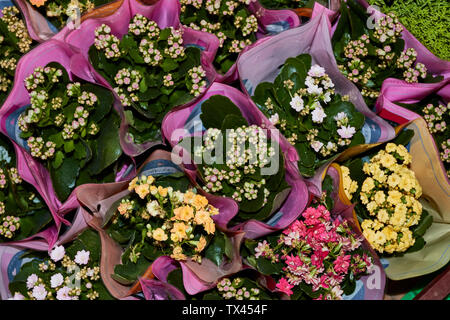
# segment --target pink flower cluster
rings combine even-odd
[[[332,220],[330,213],[322,204],[317,207],[309,207],[302,214],[303,220],[297,220],[281,233],[276,248],[271,248],[266,241],[259,243],[256,249],[256,258],[261,256],[270,259],[274,262],[279,257],[286,264],[283,268],[283,275],[276,285],[278,291],[289,295],[293,294],[293,288],[303,282],[311,287],[313,292],[320,291],[319,299],[341,299],[343,294],[341,283],[352,274],[354,278],[364,275],[372,265],[372,261],[361,246],[361,238],[355,235],[346,221]]]

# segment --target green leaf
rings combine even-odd
[[[113,96],[112,92],[105,88],[97,85],[87,83],[82,85],[81,89],[86,91],[91,92],[97,96],[98,100],[97,104],[93,112],[89,115],[89,119],[91,122],[98,123],[111,111],[114,100],[114,96]]]
[[[207,100],[203,102],[201,108],[202,112],[200,116],[203,124],[206,129],[213,128],[221,128],[224,120],[227,115],[234,115],[244,119],[240,110],[230,99],[224,96],[218,95],[214,95]]]
[[[414,130],[409,129],[405,129],[401,131],[393,141],[392,139],[392,143],[405,146],[409,144],[414,135]]]
[[[221,129],[223,131],[227,129],[236,129],[242,126],[244,126],[248,125],[247,121],[241,116],[238,116],[234,114],[229,114],[224,118]]]
[[[172,59],[168,58],[166,58],[161,65],[161,67],[165,73],[167,73],[172,71],[178,68],[178,63]]]
[[[91,175],[96,175],[101,173],[106,168],[115,162],[122,154],[119,137],[119,120],[116,115],[107,117],[100,126],[101,128],[99,135],[93,144],[93,149],[94,151],[92,159],[89,164],[88,170]]]
[[[305,167],[309,167],[309,168],[313,167],[316,159],[316,155],[315,155],[313,150],[310,148],[308,144],[304,143],[300,143],[295,146],[299,156],[299,164],[300,164]]]
[[[73,140],[69,140],[64,143],[64,152],[66,153],[68,153],[72,152],[75,148],[74,142]]]
[[[219,233],[214,237],[212,242],[208,245],[208,247],[205,252],[205,257],[210,260],[219,267],[221,263],[222,263],[225,252],[225,237],[223,234]]]
[[[110,276],[117,281],[123,284],[130,284],[136,281],[148,268],[150,266],[150,262],[146,258],[141,255],[135,264],[130,261],[125,264],[119,264],[114,267],[114,274]]]
[[[284,265],[280,262],[276,263],[272,263],[271,260],[267,259],[263,257],[259,257],[257,260],[257,268],[262,274],[267,275],[271,275],[280,274]]]
[[[58,170],[50,170],[51,179],[52,181],[53,187],[60,201],[64,202],[70,194],[73,189],[80,170],[80,164],[77,160],[72,157],[66,157],[63,161]]]
[[[433,217],[425,210],[423,210],[422,213],[421,218],[418,224],[412,228],[411,232],[412,230],[414,237],[416,237],[423,236],[428,228],[432,225],[433,221]]]
[[[63,161],[64,157],[64,155],[61,151],[57,151],[55,154],[54,160],[52,162],[52,166],[54,169],[58,169],[61,165]]]

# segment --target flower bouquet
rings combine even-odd
[[[92,184],[81,187],[77,192],[79,201],[94,215],[86,218],[87,223],[98,231],[102,239],[103,246],[108,254],[108,259],[102,260],[102,276],[108,289],[115,298],[123,298],[143,290],[145,294],[159,289],[172,292],[178,300],[180,293],[167,284],[166,277],[169,272],[181,266],[183,273],[183,281],[186,289],[191,295],[215,287],[218,278],[239,271],[241,266],[238,253],[242,234],[234,232],[228,235],[217,230],[213,218],[228,213],[227,202],[223,200],[205,193],[201,190],[195,191],[180,167],[170,161],[170,155],[167,151],[155,150],[140,168],[138,177],[130,181],[99,185]],[[94,195],[93,190],[101,190]]]
[[[19,15],[19,10],[14,6],[8,6],[10,7],[5,7],[1,10],[0,25],[0,44],[1,46],[0,53],[2,57],[0,60],[0,106],[3,104],[12,87],[14,78],[14,74],[18,61],[22,55],[28,52],[35,43],[33,41],[30,37],[24,22]]]
[[[221,75],[224,82],[235,81],[235,72],[234,65],[240,52],[247,46],[255,42],[257,38],[263,35],[280,32],[299,25],[299,21],[296,15],[286,10],[266,10],[255,0],[216,1],[210,0],[191,1],[190,0],[180,0],[181,7],[180,22],[185,26],[195,30],[199,30],[213,34],[219,39],[219,48],[214,60],[214,65]]]
[[[344,295],[350,295],[355,291],[356,281],[365,275],[369,274],[374,262],[369,251],[362,246],[362,237],[353,232],[347,220],[337,217],[333,218],[325,205],[315,202],[302,213],[301,218],[297,220],[279,234],[271,235],[265,238],[245,242],[246,251],[245,262],[263,274],[271,276],[276,279],[276,291],[285,294],[293,300],[302,300],[317,299],[330,300],[343,299]]]
[[[362,128],[365,121],[364,115],[358,111],[346,96],[342,97],[335,92],[335,85],[323,68],[318,64],[311,65],[311,55],[303,54],[293,58],[287,59],[283,65],[279,74],[273,82],[262,82],[256,88],[252,98],[258,106],[269,119],[274,126],[286,137],[288,142],[296,147],[299,157],[298,165],[301,175],[308,177],[313,176],[318,168],[338,154],[350,147],[364,143],[365,139],[362,133]]]
[[[142,176],[131,181],[128,188],[131,194],[121,199],[116,212],[111,218],[111,222],[107,230],[108,234],[118,243],[124,246],[125,250],[122,256],[122,264],[115,267],[114,279],[124,284],[131,284],[135,282],[138,276],[142,274],[154,260],[161,256],[169,256],[177,261],[184,261],[188,258],[201,264],[203,255],[209,256],[215,252],[207,250],[208,245],[215,236],[216,232],[215,224],[211,217],[220,213],[217,209],[208,203],[206,198],[187,189],[190,181],[183,174],[176,176],[164,176],[155,178],[151,176]]]
[[[111,300],[113,299],[105,287],[100,276],[100,269],[99,264],[101,252],[100,247],[100,239],[95,231],[88,229],[78,236],[76,240],[65,246],[55,246],[50,253],[34,251],[26,251],[20,255],[22,259],[29,260],[21,266],[20,270],[9,284],[9,288],[14,297],[10,299],[17,300]]]
[[[394,141],[373,149],[366,155],[370,160],[364,161],[359,157],[348,162],[348,167],[350,179],[343,180],[347,184],[356,182],[358,186],[355,192],[355,186],[349,186],[345,188],[354,191],[353,199],[356,204],[355,210],[361,222],[362,232],[373,248],[381,254],[390,255],[409,253],[422,249],[425,244],[423,236],[432,223],[433,218],[423,207],[419,200],[422,195],[422,188],[414,172],[409,167],[412,157],[404,145],[407,145],[414,134],[411,130],[405,130]]]
[[[119,164],[122,153],[118,134],[120,118],[113,108],[113,96],[106,88],[83,82],[72,82],[64,68],[59,63],[51,63],[42,68],[38,67],[25,80],[25,85],[31,98],[31,106],[25,107],[18,119],[18,125],[21,131],[20,137],[26,140],[27,148],[32,156],[45,164],[50,173],[52,182],[59,199],[64,202],[75,187],[88,182],[110,182],[114,180],[119,169]]]
[[[356,0],[346,1],[341,1],[340,19],[336,27],[332,40],[334,54],[341,72],[360,89],[368,105],[373,106],[379,95],[383,81],[388,78],[395,78],[403,80],[409,83],[415,83],[422,82],[427,83],[440,81],[442,76],[434,77],[432,73],[428,72],[426,65],[418,60],[418,53],[415,48],[405,46],[405,42],[402,38],[403,27],[394,13],[379,17],[371,28],[366,22],[372,18]]]
[[[148,19],[140,14],[136,14],[130,22],[128,32],[120,39],[113,34],[110,27],[104,23],[95,29],[96,39],[89,51],[90,60],[93,65],[114,89],[125,109],[125,115],[129,128],[128,134],[133,143],[140,144],[149,141],[155,141],[160,139],[160,125],[165,114],[173,107],[187,103],[202,94],[207,86],[206,72],[201,63],[201,49],[194,47],[184,47],[183,29],[165,28],[159,28],[156,22]]]
[[[5,136],[1,135],[0,140],[0,147],[1,153],[0,162],[1,166],[0,173],[0,243],[22,240],[36,234],[50,224],[52,220],[52,216],[45,203],[32,186],[25,182],[19,175],[16,166],[16,159],[13,147],[11,143]]]

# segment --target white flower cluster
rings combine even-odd
[[[203,172],[206,185],[202,188],[208,192],[220,192],[223,188],[223,182],[234,185],[236,190],[230,196],[240,203],[244,198],[248,200],[253,200],[257,198],[260,191],[264,193],[264,202],[266,202],[270,193],[265,187],[265,178],[258,181],[248,176],[254,175],[258,169],[262,168],[269,164],[272,158],[276,154],[274,148],[268,144],[266,135],[263,129],[255,125],[250,126],[243,126],[236,129],[227,130],[226,135],[227,144],[226,157],[226,169],[219,169],[212,166],[203,166]],[[211,128],[205,132],[203,146],[194,151],[197,157],[202,157],[207,153],[214,152],[217,147],[224,147],[215,143],[222,141],[222,133],[219,129]]]
[[[97,266],[93,267],[89,267],[90,252],[85,250],[81,250],[77,252],[73,260],[66,254],[63,246],[57,246],[50,252],[50,260],[43,261],[39,266],[41,273],[52,272],[49,283],[34,273],[27,277],[26,286],[29,291],[27,292],[28,296],[24,296],[19,293],[15,293],[13,300],[73,300],[88,299],[93,300],[98,298],[99,294],[94,288],[94,284],[100,280],[100,268]],[[63,266],[65,271],[55,272],[58,268],[57,263]],[[74,280],[79,281],[79,285],[73,284],[72,274],[76,275]]]

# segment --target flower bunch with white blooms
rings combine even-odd
[[[44,67],[38,67],[24,81],[30,96],[30,103],[20,115],[18,119],[18,126],[21,130],[20,137],[26,140],[29,153],[35,158],[44,163],[48,169],[52,171],[51,178],[59,199],[63,201],[68,197],[73,188],[82,183],[91,182],[109,182],[115,180],[112,175],[97,176],[105,169],[117,161],[122,154],[122,150],[119,143],[119,133],[120,118],[113,108],[113,94],[105,88],[83,82],[71,82],[64,67],[57,63],[53,62]],[[109,148],[107,154],[101,150],[100,144]],[[104,130],[111,130],[109,134]]]
[[[256,0],[180,0],[181,6],[181,14],[180,19],[182,24],[193,29],[211,33],[217,36],[220,42],[220,46],[214,62],[217,67],[221,72],[226,73],[235,62],[239,53],[247,46],[256,41],[256,33],[258,30],[258,18],[248,10],[247,6]]]
[[[95,231],[90,230],[86,230],[71,244],[65,248],[63,245],[57,245],[51,250],[50,254],[37,252],[28,252],[26,256],[32,260],[25,263],[9,285],[10,290],[13,295],[12,300],[79,300],[112,299],[109,293],[106,289],[101,279],[99,263],[100,257],[100,240]]]
[[[324,68],[316,64],[311,66],[311,56],[304,54],[294,58],[287,59],[279,74],[273,83],[265,82],[259,84],[254,93],[253,99],[270,121],[297,150],[300,158],[298,165],[303,176],[312,176],[317,168],[333,156],[352,146],[363,143],[364,139],[361,130],[365,120],[364,115],[356,110],[352,103],[348,102],[348,97],[342,97],[335,92],[334,83],[326,73]]]
[[[103,24],[95,29],[95,40],[89,51],[90,60],[94,66],[113,88],[124,106],[126,118],[128,123],[128,136],[137,144],[159,139],[162,119],[171,108],[188,102],[204,93],[207,87],[206,72],[201,64],[201,50],[192,46],[184,48],[183,29],[176,29],[172,27],[161,29],[156,22],[148,19],[140,14],[136,14],[130,22],[128,32],[120,39],[113,34],[110,26]]]

